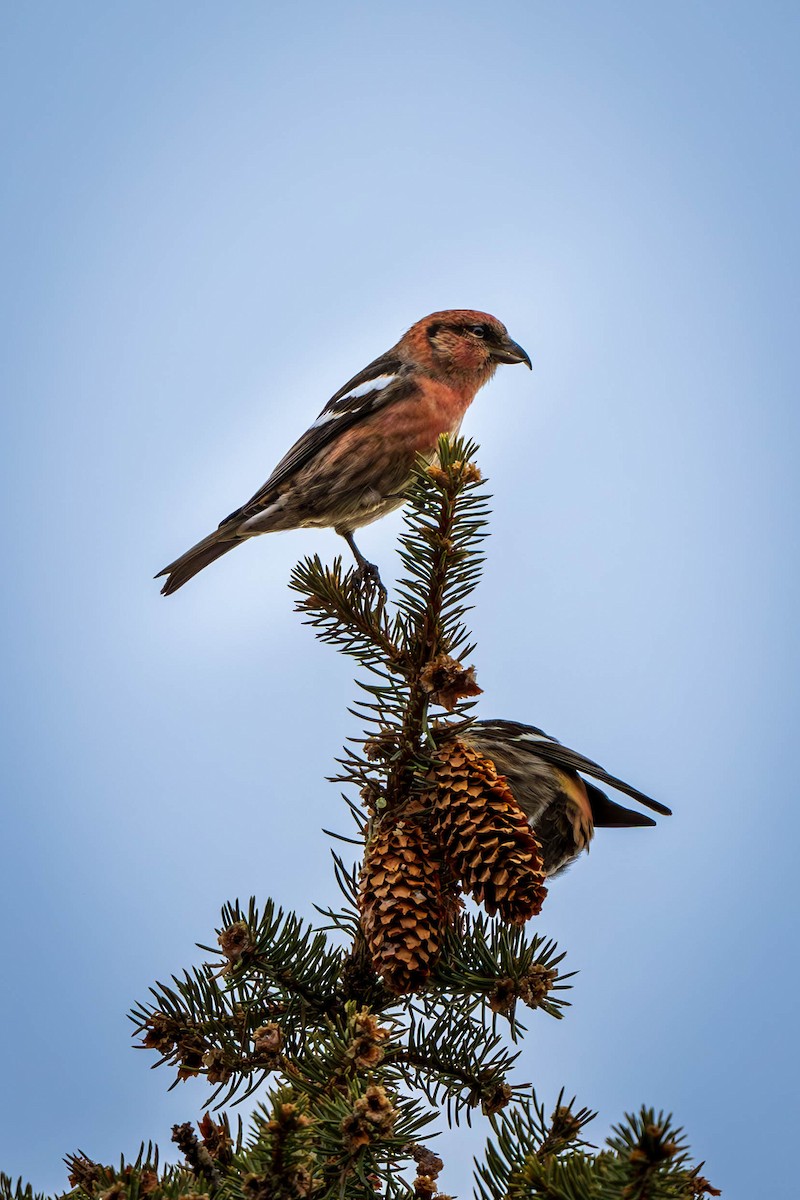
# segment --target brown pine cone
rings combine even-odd
[[[439,747],[435,764],[430,773],[431,784],[430,801],[433,812],[433,828],[453,875],[491,916],[498,914],[506,921],[522,924],[540,911],[546,892],[540,848],[525,815],[516,802],[504,777],[499,775],[492,761],[461,741],[452,740]]]
[[[403,994],[419,990],[430,976],[439,956],[445,933],[455,910],[454,897],[448,900],[443,891],[440,856],[431,838],[413,816],[386,816],[369,843],[362,871],[359,895],[362,928],[375,970],[393,993]]]

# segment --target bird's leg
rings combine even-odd
[[[379,608],[383,609],[387,596],[387,592],[381,580],[377,566],[366,559],[359,550],[355,542],[352,531],[337,530],[350,547],[357,564],[354,580],[357,584],[364,584],[368,589],[377,588],[379,595]]]

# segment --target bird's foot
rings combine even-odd
[[[376,602],[374,606],[379,616],[382,612],[387,600],[387,591],[382,582],[377,566],[366,560],[362,560],[353,572],[353,585],[358,588],[362,588],[368,596],[371,602],[374,597]]]
[[[352,583],[354,587],[363,589],[379,620],[387,601],[387,592],[382,582],[377,566],[369,561],[362,555],[355,542],[352,531],[336,529],[349,545],[357,564],[352,576]]]

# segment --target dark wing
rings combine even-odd
[[[653,811],[665,816],[672,815],[672,810],[623,781],[609,774],[601,767],[579,753],[557,743],[546,742],[537,747],[537,753],[546,761],[584,773],[604,784],[627,795]]]
[[[298,471],[343,432],[388,404],[411,394],[417,386],[413,376],[413,369],[389,352],[373,361],[338,391],[327,403],[316,420],[280,461],[266,482],[247,503],[224,519],[221,525],[253,515]]]
[[[543,740],[557,744],[557,740],[545,733],[542,729],[525,724],[501,719],[475,721],[475,725],[490,733],[494,732],[497,736],[514,740],[535,741]]]
[[[598,764],[579,753],[564,746],[539,729],[514,722],[498,720],[476,723],[490,731],[494,728],[500,736],[512,739],[518,743],[529,743],[531,750],[543,760],[557,766],[583,773],[629,796],[648,808],[662,815],[672,815],[672,811],[664,805],[608,773]]]

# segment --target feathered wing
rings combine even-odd
[[[239,533],[240,525],[267,505],[292,477],[343,432],[393,401],[409,396],[417,386],[411,369],[400,360],[394,351],[389,351],[372,362],[343,386],[327,403],[317,419],[280,461],[266,482],[247,503],[224,519],[217,530],[200,541],[159,573],[155,578],[167,577],[161,594],[172,594],[208,565],[232,549],[249,535]]]
[[[581,754],[563,745],[539,729],[508,721],[497,720],[479,723],[486,729],[495,728],[501,736],[513,738],[519,743],[530,742],[532,751],[545,761],[554,765],[580,772],[629,796],[653,811],[666,816],[672,815],[671,809],[607,772],[600,765]]]
[[[416,387],[410,368],[404,365],[393,353],[389,352],[375,360],[349,381],[329,400],[315,421],[282,458],[265,483],[245,504],[225,518],[220,527],[252,517],[273,498],[275,493],[286,485],[292,477],[341,434],[388,404],[409,395]]]
[[[672,816],[672,810],[620,779],[608,773],[601,767],[579,753],[557,743],[553,743],[538,750],[542,758],[556,765],[564,766],[583,773],[627,795],[651,810],[665,816]]]

